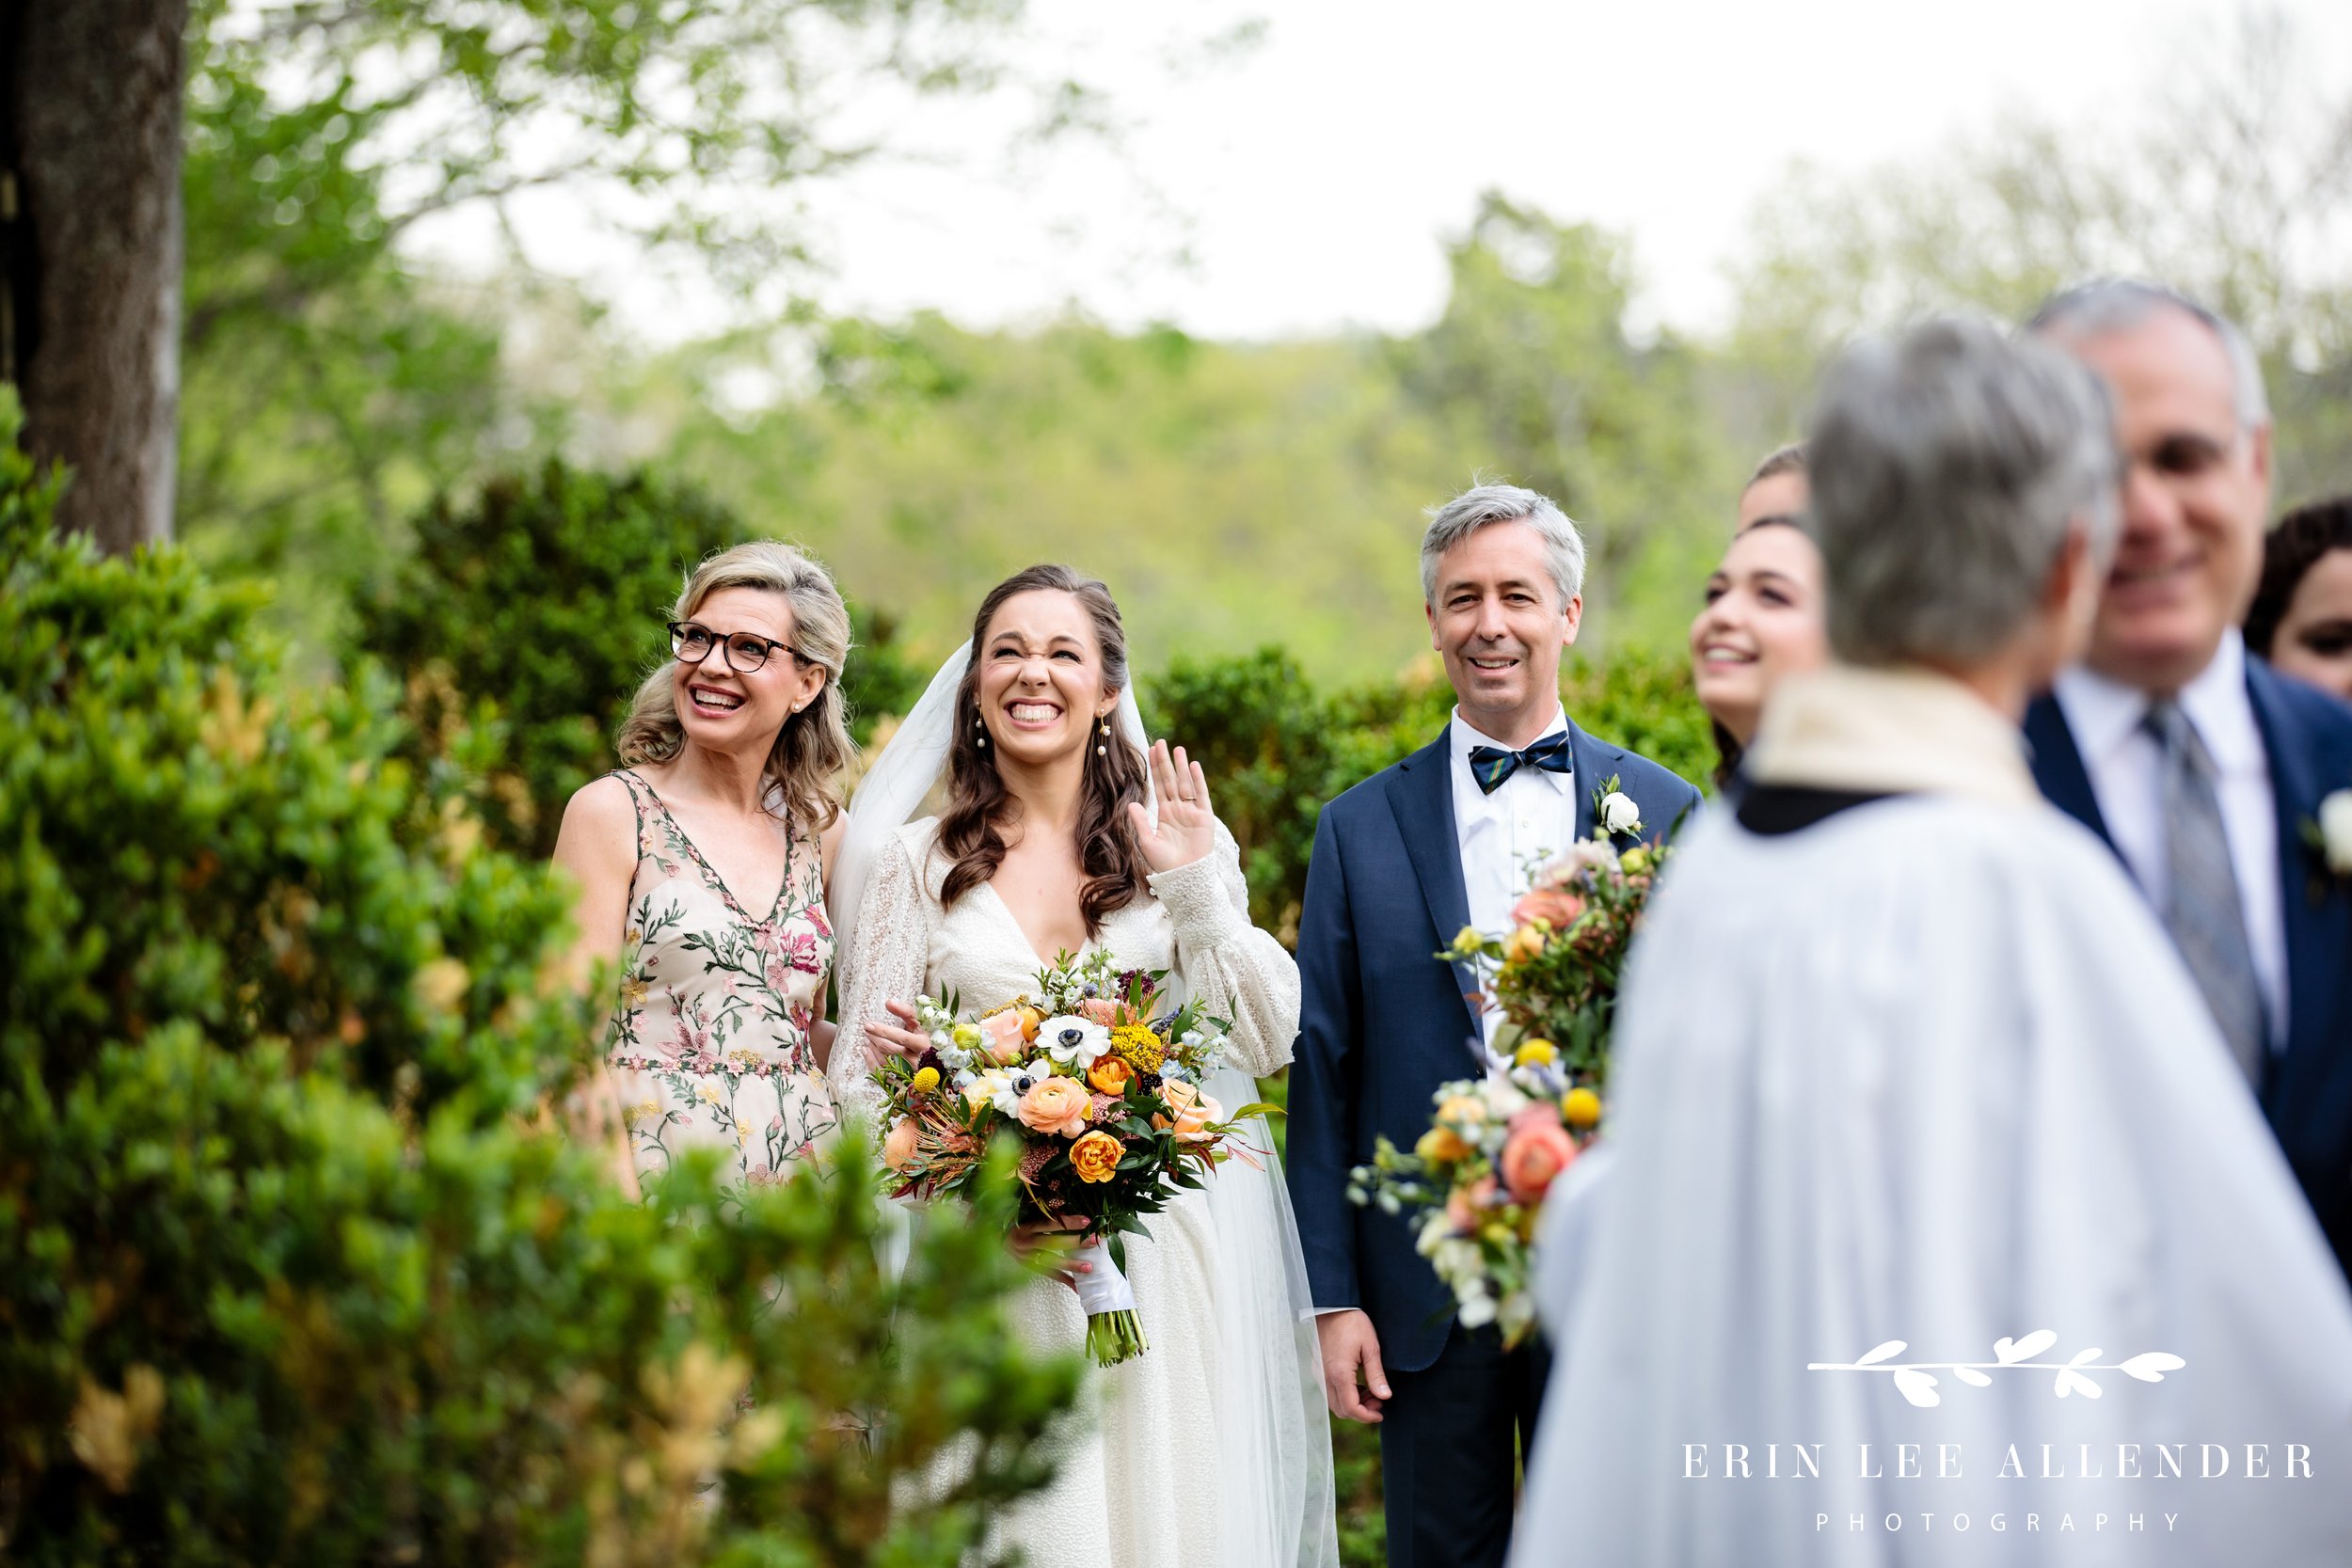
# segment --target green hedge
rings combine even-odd
[[[478,847],[479,824],[399,760],[388,684],[291,696],[251,627],[252,597],[215,589],[172,550],[107,562],[49,529],[56,490],[15,451],[16,408],[0,391],[0,1558],[24,1564],[956,1563],[986,1513],[1041,1481],[1035,1442],[1076,1387],[1071,1365],[1031,1361],[1013,1345],[999,1304],[1022,1276],[987,1225],[930,1228],[896,1283],[874,1264],[875,1192],[865,1163],[739,1194],[696,1160],[633,1203],[545,1116],[593,1053],[596,1020],[544,979],[567,897],[541,868]],[[926,1478],[943,1489],[934,1507],[894,1518],[891,1495]],[[978,1461],[951,1489],[935,1462],[953,1444]]]

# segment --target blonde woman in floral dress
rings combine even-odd
[[[817,1039],[834,942],[823,895],[840,832],[839,777],[852,753],[838,684],[850,640],[850,617],[831,578],[819,564],[783,543],[753,542],[710,557],[689,578],[669,628],[673,657],[644,682],[617,741],[624,768],[581,788],[569,801],[553,859],[579,883],[577,965],[581,977],[600,959],[620,976],[605,1054],[637,1174],[657,1175],[691,1146],[724,1148],[743,1180],[773,1180],[838,1124]]]

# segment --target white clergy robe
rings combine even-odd
[[[2302,1197],[2164,934],[2111,854],[2035,792],[2012,724],[1943,676],[1833,668],[1776,692],[1749,764],[1756,785],[1897,793],[1787,833],[1762,833],[1711,813],[1671,861],[1624,977],[1607,1164],[1547,1212],[1538,1284],[1557,1325],[1554,1361],[1512,1558],[1514,1568],[1579,1564],[2341,1564],[2352,1534],[2352,1488],[2286,1476],[2291,1444],[2352,1464],[2352,1301]],[[2229,1459],[2231,1481],[2154,1481],[2169,1444],[2197,1476],[2208,1443]],[[2099,1395],[2057,1396],[2058,1369],[2080,1356]],[[2046,1331],[2021,1370],[1998,1368],[1995,1343]],[[2185,1363],[2147,1383],[2116,1369],[2149,1352]],[[1921,1404],[1883,1368],[1915,1364]]]

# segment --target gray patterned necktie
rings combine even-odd
[[[2170,881],[2163,921],[2209,1006],[2225,1040],[2249,1082],[2260,1085],[2265,1050],[2263,1011],[2240,897],[2216,787],[2214,762],[2192,724],[2174,701],[2161,698],[2153,704],[2143,722],[2157,742],[2166,851]]]

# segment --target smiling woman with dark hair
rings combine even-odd
[[[1111,954],[1117,969],[1165,973],[1186,998],[1231,1025],[1225,1062],[1194,1085],[1214,1120],[1256,1100],[1251,1079],[1287,1065],[1298,1023],[1298,968],[1277,939],[1251,925],[1237,843],[1214,815],[1206,773],[1180,748],[1144,738],[1119,610],[1104,583],[1057,564],[1025,568],[982,595],[966,649],[952,656],[859,784],[832,894],[846,943],[833,1088],[846,1113],[871,1115],[877,1099],[867,1073],[882,1053],[927,1049],[910,1003],[953,992],[971,1009],[997,1008],[1029,993],[1057,953]],[[1263,1120],[1242,1118],[1251,1154],[1178,1194],[1123,1245],[1123,1269],[1090,1241],[1008,1307],[1013,1331],[1030,1344],[1073,1354],[1086,1342],[1088,1306],[1125,1287],[1152,1338],[1145,1354],[1085,1371],[1088,1418],[1059,1430],[1054,1483],[999,1522],[996,1541],[1042,1568],[1183,1568],[1209,1564],[1337,1568],[1330,1452],[1298,1238]],[[946,802],[937,817],[915,816],[944,768]],[[1089,1113],[1118,1136],[1117,1101],[1099,1095]],[[1015,1245],[1037,1245],[1041,1227],[1025,1227]],[[1170,1507],[1172,1477],[1186,1503]]]
[[[2286,515],[2265,538],[2262,577],[2245,623],[2246,643],[2281,673],[2318,686],[2337,696],[2352,699],[2352,495],[2312,503]]]

